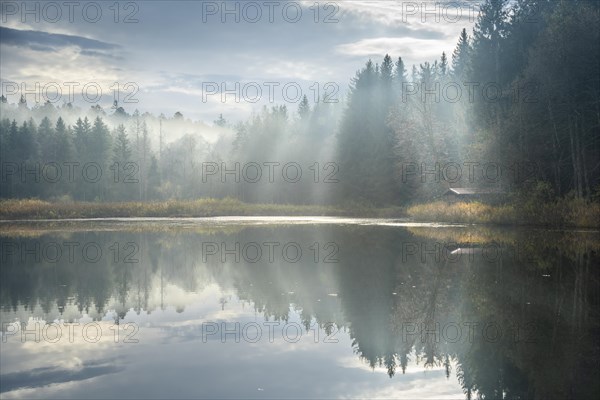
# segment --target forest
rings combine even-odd
[[[51,201],[148,201],[230,197],[249,203],[404,206],[437,200],[450,187],[478,187],[506,191],[512,200],[533,198],[537,202],[568,198],[597,203],[600,199],[600,57],[598,49],[600,26],[600,7],[597,1],[489,0],[483,3],[473,31],[463,30],[454,49],[429,62],[407,67],[401,55],[386,55],[380,60],[368,60],[351,80],[347,96],[335,102],[325,97],[311,103],[305,95],[298,104],[273,105],[256,111],[248,120],[232,123],[236,116],[218,115],[213,123],[193,121],[178,113],[170,117],[129,110],[118,104],[108,110],[96,105],[84,110],[70,103],[54,104],[50,102],[30,104],[24,96],[14,105],[3,94],[0,106],[0,153],[2,168],[0,196],[5,199],[36,198]]]

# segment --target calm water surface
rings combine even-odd
[[[1,265],[0,292],[2,333],[0,371],[1,398],[468,398],[596,398],[600,391],[599,312],[600,308],[599,233],[586,231],[506,230],[467,226],[413,224],[392,220],[321,218],[216,218],[212,219],[175,219],[96,220],[56,222],[0,223]]]

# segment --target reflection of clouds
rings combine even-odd
[[[465,396],[456,378],[446,379],[443,371],[429,371],[411,375],[398,377],[398,382],[396,386],[385,386],[374,388],[370,387],[357,394],[352,394],[351,397],[370,398],[385,398],[396,399],[400,398],[421,399],[463,399]]]
[[[8,392],[21,389],[36,388],[48,385],[81,381],[105,375],[117,373],[124,369],[114,365],[115,359],[106,359],[104,360],[86,361],[72,369],[67,369],[55,367],[46,367],[34,368],[30,370],[3,374],[2,379],[1,392]]]
[[[6,396],[83,398],[91,392],[101,396],[140,397],[140,393],[157,397],[189,396],[222,397],[249,397],[260,388],[265,396],[281,398],[300,394],[308,398],[370,396],[379,393],[397,397],[398,378],[390,379],[384,371],[377,367],[374,372],[354,352],[353,341],[346,330],[337,332],[338,343],[324,343],[325,335],[324,327],[319,329],[319,340],[315,344],[313,332],[302,330],[301,340],[292,344],[283,338],[284,321],[274,327],[274,343],[269,342],[264,317],[288,319],[288,323],[300,326],[307,313],[322,322],[347,321],[348,316],[343,316],[344,300],[349,300],[340,284],[342,270],[334,265],[313,265],[312,261],[301,264],[280,265],[204,264],[194,252],[203,236],[192,236],[186,241],[171,240],[172,249],[161,248],[162,254],[151,271],[148,264],[141,263],[130,269],[130,274],[114,277],[119,282],[126,277],[128,292],[110,299],[104,309],[109,311],[101,324],[112,325],[113,310],[126,311],[122,324],[133,321],[139,325],[138,344],[115,343],[110,335],[98,343],[20,343],[19,338],[3,349],[2,373],[14,373],[40,368],[76,370],[86,363],[100,363],[107,354],[120,355],[113,364],[121,367],[120,373],[96,376],[82,384],[75,380],[8,392]],[[267,240],[275,235],[280,242],[294,238],[302,243],[304,248],[314,240],[329,241],[333,232],[295,227],[273,232],[249,227],[235,233],[235,240]],[[262,338],[255,344],[228,335],[223,344],[220,335],[214,335],[206,342],[202,340],[202,322],[246,323],[256,323],[262,327]],[[435,392],[439,380],[446,378],[430,369],[426,376],[411,373],[400,377],[403,382],[420,379],[420,384]],[[300,218],[293,224],[330,223],[328,219]],[[246,219],[246,225],[273,224],[273,219]],[[345,219],[349,225],[370,225],[373,221]],[[71,318],[78,311],[71,304],[62,311]],[[151,313],[136,308],[145,297]],[[372,325],[363,332],[377,336],[377,328]],[[224,238],[214,236],[212,241],[233,240],[231,236]],[[228,219],[219,219],[218,224],[229,225]],[[219,298],[227,298],[224,310]],[[344,276],[348,277],[352,270],[343,270]]]
[[[363,385],[353,393],[346,396],[356,398],[395,398],[442,399],[463,399],[464,395],[455,373],[451,373],[450,378],[446,379],[444,367],[425,367],[417,361],[416,355],[413,351],[409,357],[410,361],[405,373],[395,375],[393,379],[397,385],[382,385],[375,387],[368,385]],[[337,364],[346,369],[356,369],[365,372],[371,372],[389,380],[387,369],[383,367],[376,367],[372,369],[367,363],[359,360],[355,357],[349,356],[337,359]],[[452,363],[452,370],[456,371],[456,363]]]
[[[486,281],[493,287],[497,269],[462,265],[443,267],[435,262],[401,262],[401,245],[419,237],[415,227],[429,227],[438,233],[433,239],[454,242],[464,228],[454,228],[444,233],[429,224],[405,224],[392,220],[365,220],[341,219],[354,226],[335,231],[321,225],[316,229],[297,226],[269,230],[267,225],[275,223],[273,218],[250,218],[242,220],[245,228],[232,229],[233,219],[209,219],[216,232],[209,235],[211,241],[262,241],[272,238],[324,243],[334,237],[341,244],[340,265],[314,265],[310,262],[290,265],[256,265],[214,262],[210,264],[200,262],[199,244],[208,237],[193,233],[177,236],[163,233],[146,247],[159,250],[155,263],[140,263],[128,268],[130,275],[114,275],[114,283],[127,281],[124,306],[112,298],[101,323],[110,327],[117,306],[126,311],[122,327],[131,320],[139,324],[139,344],[114,343],[110,334],[98,343],[20,343],[18,335],[2,346],[1,371],[13,377],[16,383],[27,379],[25,373],[32,370],[32,387],[8,392],[1,397],[86,398],[91,393],[108,397],[251,397],[255,393],[274,398],[290,397],[323,398],[341,397],[382,398],[460,398],[463,394],[456,379],[457,365],[452,363],[450,378],[445,378],[440,356],[447,351],[459,359],[464,372],[471,362],[483,374],[497,374],[495,367],[477,352],[496,352],[496,344],[481,342],[485,347],[474,347],[465,341],[455,344],[443,330],[445,322],[487,321],[494,315],[507,322],[514,313],[501,314],[505,297],[488,297]],[[336,334],[339,343],[323,343],[324,331],[321,327],[318,344],[309,330],[298,343],[287,343],[282,336],[283,320],[275,329],[275,342],[269,343],[264,320],[289,319],[290,324],[299,324],[303,321],[338,322],[348,328]],[[60,288],[36,299],[56,311],[57,302],[50,299],[59,294],[59,303],[74,301],[84,305],[91,285],[77,285],[72,282],[92,282],[106,270],[94,265],[97,275],[85,275],[86,267],[70,268],[65,266]],[[228,335],[224,344],[220,335],[213,335],[206,341],[201,340],[203,322],[256,323],[263,327],[261,340],[254,344]],[[38,275],[44,268],[28,265],[33,272],[27,278],[41,283],[24,289],[15,284],[14,298],[7,295],[2,314],[9,321],[15,314],[5,310],[53,287],[54,281]],[[82,365],[103,364],[105,357],[116,356],[112,365],[121,367],[118,373],[62,382],[51,371],[78,371]],[[400,341],[405,324],[424,321],[434,326],[439,321],[442,327],[441,342],[432,349],[422,337]],[[400,374],[398,365],[393,379],[388,378],[389,356],[406,354],[406,344],[415,345],[420,357],[410,352],[406,374]],[[79,319],[77,305],[68,304],[59,316],[45,314],[39,305],[33,308],[47,319]],[[515,282],[525,276],[507,268],[506,287],[520,288]],[[148,304],[155,307],[150,315],[136,307],[145,298],[145,283],[149,283]],[[331,223],[327,218],[302,218],[292,221],[294,225]],[[399,229],[375,229],[369,226],[412,226],[410,232]],[[540,277],[543,287],[532,286],[531,293],[546,293],[545,277]],[[59,380],[48,386],[39,388],[38,383],[53,377]],[[177,221],[184,226],[199,224],[196,218]],[[29,311],[21,308],[19,319],[29,321]],[[520,354],[509,352],[501,360],[519,359]],[[530,303],[546,306],[546,296]],[[91,311],[78,321],[83,324],[91,319]],[[110,286],[105,293],[114,296],[119,290]],[[430,353],[436,363],[425,368]],[[14,288],[2,280],[8,294]],[[217,227],[230,226],[224,235]],[[109,232],[111,240],[118,238],[117,232]],[[560,356],[560,348],[548,354]],[[42,377],[35,381],[36,370]],[[131,240],[128,232],[123,241]],[[141,260],[148,260],[144,251]]]
[[[32,371],[32,379],[36,378],[39,372],[39,381],[46,381],[54,377],[58,379],[55,383],[66,383],[72,380],[87,379],[97,375],[106,374],[121,371],[122,367],[114,370],[103,368],[106,364],[114,368],[123,363],[122,353],[126,353],[127,349],[139,345],[125,340],[136,339],[140,342],[154,340],[152,332],[141,329],[133,334],[134,329],[123,324],[118,326],[118,334],[113,321],[97,321],[93,323],[99,330],[92,326],[85,327],[91,321],[83,319],[76,325],[68,327],[62,323],[57,323],[60,329],[61,334],[57,337],[55,327],[50,327],[44,332],[45,324],[41,321],[35,321],[32,318],[26,328],[28,333],[23,341],[20,330],[13,335],[7,335],[2,344],[1,370],[2,374],[2,388],[4,392],[4,376],[9,375],[15,377],[15,383],[24,375],[23,371]],[[38,322],[40,341],[36,343],[34,331]],[[80,371],[88,366],[95,366],[88,371],[91,375],[85,378],[87,372]],[[42,386],[46,384],[28,386]],[[84,339],[84,331],[87,335]]]
[[[245,398],[258,396],[276,398],[302,397],[307,398],[375,398],[397,398],[408,394],[413,398],[443,397],[450,392],[456,399],[462,393],[458,384],[451,390],[454,380],[447,381],[442,371],[430,370],[423,374],[423,369],[415,365],[415,373],[389,379],[384,369],[377,368],[373,371],[353,354],[350,336],[342,331],[337,334],[338,343],[322,343],[323,337],[315,344],[312,331],[304,334],[298,343],[288,343],[282,337],[283,322],[274,329],[274,343],[269,343],[267,336],[255,344],[241,340],[238,344],[230,334],[224,344],[218,336],[204,343],[195,331],[179,331],[180,338],[174,338],[175,332],[163,329],[158,322],[168,315],[175,317],[181,316],[167,311],[145,316],[141,322],[139,345],[107,348],[99,351],[92,343],[79,351],[81,362],[70,367],[54,368],[60,376],[53,381],[53,385],[42,388],[39,384],[28,385],[29,389],[3,393],[3,397],[9,398],[21,395],[28,398],[87,398],[91,392],[96,397],[113,397],[126,398],[135,397],[156,398],[190,397],[215,398]],[[28,369],[42,368],[40,372],[51,371],[52,367],[39,367],[39,365],[51,365],[50,360],[64,353],[61,349],[48,347],[50,354],[40,351],[47,356],[28,361]],[[229,323],[263,322],[263,316],[256,316],[253,310],[239,306],[240,314]],[[177,322],[169,319],[163,324],[177,326],[190,326],[198,321],[194,319]],[[196,303],[188,306],[184,315],[195,316],[191,310],[203,310],[205,305]],[[111,360],[94,358],[100,352],[104,354],[119,352],[119,358]],[[118,368],[102,376],[100,367],[110,362]],[[299,314],[291,313],[289,323],[300,324]],[[67,380],[62,377],[88,379],[84,382],[73,379]],[[83,366],[92,368],[85,372],[78,372]],[[12,351],[9,358],[18,357]],[[14,385],[10,388],[24,387]]]
[[[147,315],[134,316],[140,326],[138,345],[115,344],[111,335],[99,343],[90,343],[80,340],[72,344],[30,343],[20,344],[19,340],[3,349],[2,372],[9,370],[10,385],[2,397],[45,398],[49,397],[82,398],[91,393],[101,397],[139,397],[140,393],[151,394],[143,397],[173,397],[174,393],[179,397],[253,397],[254,393],[269,397],[286,398],[300,393],[306,398],[361,397],[365,398],[432,397],[442,398],[449,392],[455,397],[462,393],[454,378],[447,382],[442,370],[430,369],[423,375],[424,369],[414,363],[407,369],[415,373],[389,378],[384,368],[371,368],[353,353],[352,342],[347,331],[341,330],[335,336],[337,343],[324,343],[325,333],[320,327],[317,343],[313,331],[303,331],[299,342],[291,343],[283,339],[284,320],[273,327],[273,343],[269,339],[264,316],[233,297],[223,311],[217,301],[223,292],[217,285],[210,285],[190,299],[183,313],[178,314],[172,308]],[[215,335],[203,342],[201,334],[202,322],[222,322],[242,324],[255,323],[262,327],[262,338],[256,343],[238,341],[230,333],[223,344],[220,335]],[[291,308],[288,324],[302,326],[299,314]],[[97,356],[118,353],[119,357],[108,360]],[[107,327],[113,321],[101,321]],[[114,369],[102,368],[112,364]],[[23,349],[30,355],[24,357]],[[51,386],[43,387],[51,381]]]

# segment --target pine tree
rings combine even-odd
[[[50,120],[47,116],[42,119],[38,128],[38,141],[43,150],[43,159],[46,161],[56,161],[56,157],[57,149],[55,139],[54,130]]]
[[[73,151],[72,136],[69,130],[60,116],[56,123],[54,131],[55,131],[56,155],[57,162],[62,163],[66,161],[70,161],[73,155]]]
[[[111,139],[108,128],[99,115],[94,121],[93,127],[91,131],[89,144],[91,148],[91,159],[103,165],[108,163],[110,160]]]
[[[453,53],[452,60],[452,72],[455,79],[462,83],[463,80],[466,79],[468,65],[470,54],[470,48],[469,39],[465,28],[461,32],[458,43]]]
[[[473,70],[474,76],[480,84],[492,82],[502,85],[501,66],[501,50],[502,42],[507,34],[507,23],[508,13],[506,9],[506,4],[507,0],[486,0],[483,4],[474,29],[473,40]]]
[[[16,142],[12,143],[12,146],[18,156],[18,159],[22,161],[36,161],[38,154],[38,143],[35,136],[35,126],[32,120],[23,123],[19,130],[16,138]]]
[[[91,132],[91,127],[89,121],[86,116],[83,121],[80,117],[77,120],[74,129],[74,143],[78,158],[80,163],[83,163],[89,160],[90,158],[89,137]]]
[[[158,166],[158,161],[156,157],[152,154],[150,161],[150,166],[148,170],[148,174],[147,179],[148,184],[147,193],[148,191],[147,197],[150,199],[157,199],[159,196],[159,188],[161,184],[161,178]]]
[[[311,111],[307,96],[303,95],[302,99],[298,107],[298,115],[301,121],[305,121],[309,116]]]
[[[235,130],[235,138],[233,142],[233,152],[238,155],[244,152],[243,150],[247,144],[248,136],[248,128],[246,124],[241,122],[236,125]]]
[[[223,116],[222,112],[220,115],[219,113],[219,118],[216,120],[214,122],[215,125],[221,127],[225,127],[227,124],[227,122]]]
[[[395,74],[394,74],[396,81],[400,83],[401,84],[408,81],[407,72],[403,61],[401,57],[399,57],[398,60],[395,65]]]
[[[149,163],[148,163],[150,156],[150,144],[149,131],[147,126],[146,121],[143,121],[141,127],[141,135],[139,143],[139,146],[137,150],[138,154],[139,168],[141,180],[140,181],[140,200],[145,200],[147,196],[148,183],[147,179]]]
[[[131,161],[131,157],[132,151],[130,146],[130,142],[123,124],[120,124],[117,128],[115,132],[115,141],[113,153],[113,161],[117,163],[123,164],[127,162]]]
[[[382,64],[382,68],[377,68],[370,59],[363,69],[359,71],[353,80],[347,109],[342,120],[338,141],[340,145],[338,150],[341,190],[340,194],[344,200],[352,200],[367,202],[374,204],[390,204],[394,199],[395,184],[393,178],[393,139],[387,121],[389,109],[385,100],[387,92],[391,90],[390,84],[383,92],[381,87],[384,81],[391,79],[392,64],[391,59],[388,55]]]
[[[386,85],[390,87],[392,82],[393,76],[393,67],[394,67],[392,59],[388,54],[386,54],[383,61],[381,65],[380,72],[381,79],[384,85]]]
[[[387,54],[386,54],[381,65],[380,70],[379,76],[381,85],[381,94],[380,105],[382,113],[383,113],[382,117],[384,120],[387,118],[389,110],[393,105],[393,95],[394,91],[393,84],[394,73],[393,75],[394,64],[392,58]]]
[[[471,69],[469,79],[480,84],[480,89],[475,92],[474,112],[478,126],[497,135],[503,120],[502,111],[506,99],[490,99],[489,94],[484,92],[481,88],[492,85],[504,91],[509,83],[506,73],[506,69],[502,67],[507,61],[502,56],[508,29],[507,21],[508,15],[506,8],[507,0],[486,0],[483,4],[474,29],[473,38],[473,53],[471,57]]]
[[[11,150],[9,154],[10,154],[12,159],[18,159],[18,155],[15,154],[15,151],[17,151],[17,147],[19,142],[18,133],[18,126],[16,120],[13,119],[13,120],[10,125],[8,137],[8,143],[9,147]]]
[[[27,103],[26,99],[24,95],[21,95],[18,105],[19,109],[28,109],[27,104]]]
[[[439,73],[441,77],[445,77],[447,73],[448,67],[448,62],[447,57],[445,52],[443,52],[440,60],[439,67]]]

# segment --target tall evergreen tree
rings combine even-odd
[[[111,139],[108,127],[106,126],[101,117],[97,116],[95,120],[89,136],[89,144],[88,142],[91,158],[91,160],[98,162],[101,165],[107,165],[110,161]]]
[[[486,0],[482,5],[473,33],[473,53],[471,57],[471,64],[470,79],[479,85],[476,91],[475,111],[481,128],[488,129],[493,129],[496,135],[502,120],[502,105],[507,103],[502,97],[502,92],[507,91],[510,82],[506,78],[504,64],[507,60],[503,58],[504,43],[508,33],[508,11],[506,7],[507,0]],[[497,92],[491,92],[484,89],[493,86]]]
[[[445,77],[447,75],[448,69],[448,62],[447,57],[445,52],[442,52],[442,55],[440,59],[439,68],[439,72],[441,77]]]
[[[468,35],[465,28],[461,32],[458,43],[455,48],[452,58],[452,72],[455,79],[462,83],[462,81],[466,79],[468,72],[468,66],[470,55],[470,47]]]
[[[299,103],[298,110],[298,115],[301,121],[306,121],[310,114],[310,105],[308,101],[307,95],[303,95],[301,102]]]
[[[113,154],[113,160],[114,162],[123,164],[127,162],[131,161],[132,151],[130,146],[130,142],[123,124],[120,124],[117,128],[115,132],[115,140]]]

